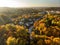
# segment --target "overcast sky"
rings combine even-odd
[[[60,0],[0,0],[0,7],[60,7]]]

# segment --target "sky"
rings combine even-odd
[[[60,0],[0,0],[0,7],[60,7]]]

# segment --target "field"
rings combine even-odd
[[[39,7],[25,8],[11,8],[5,7],[3,8],[4,7],[0,8],[0,45],[60,45],[60,7]]]

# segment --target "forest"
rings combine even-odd
[[[10,8],[4,7],[6,8],[0,8],[0,45],[60,45],[60,8],[58,7],[59,8],[53,7],[48,7],[50,8],[46,7],[41,8],[39,7],[33,8],[35,7],[31,8]]]

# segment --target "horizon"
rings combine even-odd
[[[0,7],[1,8],[60,8],[60,7]]]

